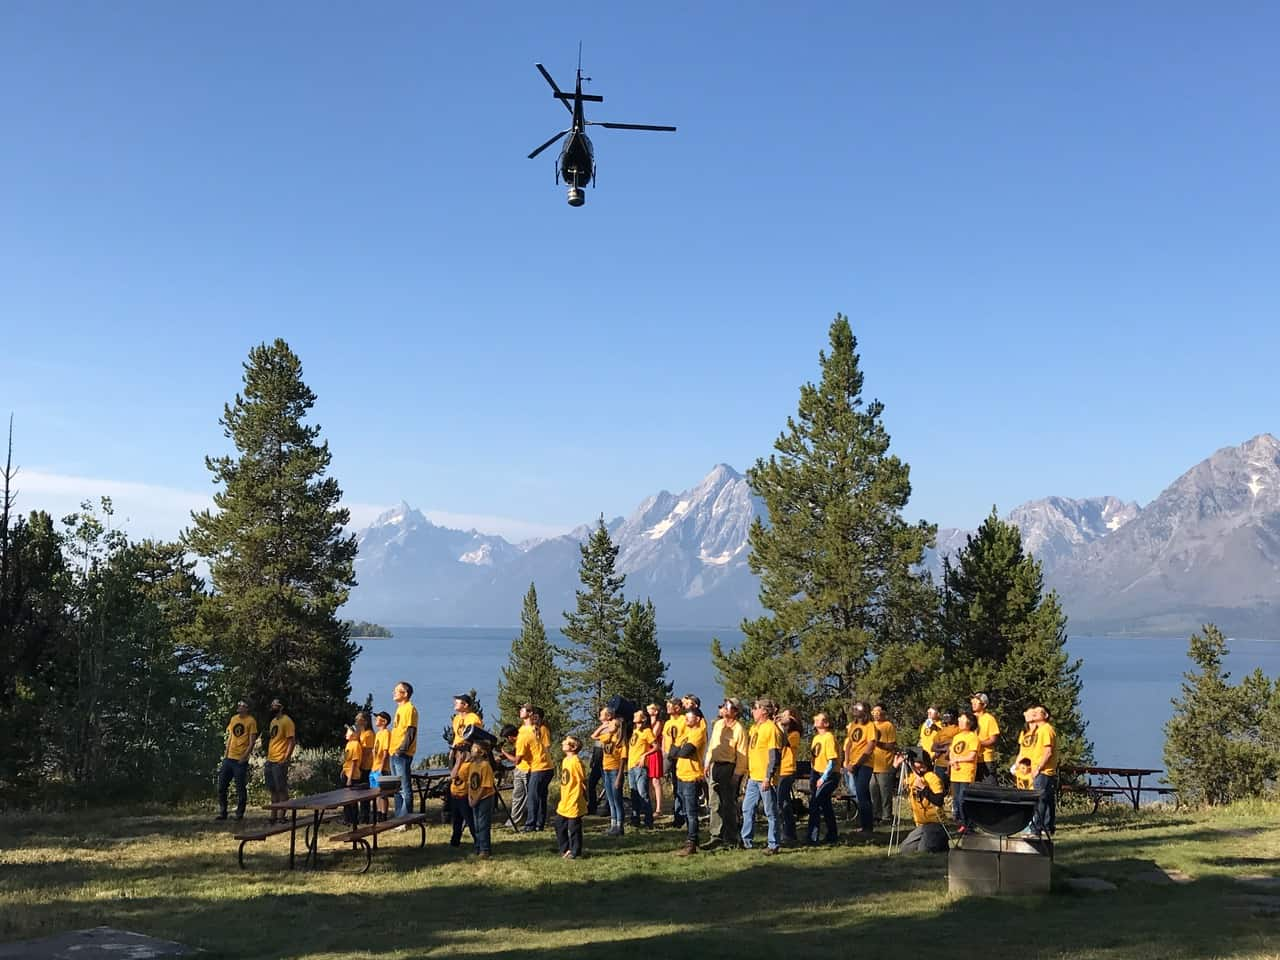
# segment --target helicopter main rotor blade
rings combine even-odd
[[[556,142],[565,136],[571,130],[563,130],[552,137],[529,154],[527,158],[532,159]]]
[[[572,114],[573,108],[568,104],[568,98],[558,87],[552,78],[549,73],[541,63],[536,63],[535,66],[552,88],[555,96],[565,107]]]
[[[613,129],[645,130],[652,131],[674,132],[678,129],[674,126],[634,124],[591,121],[586,121],[590,125],[598,125],[606,128]]]

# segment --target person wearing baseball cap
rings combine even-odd
[[[723,844],[735,847],[739,841],[739,826],[737,822],[737,798],[740,767],[745,773],[747,744],[747,732],[740,719],[741,705],[739,700],[729,697],[719,707],[719,718],[715,722],[707,741],[705,764],[708,774],[710,819],[709,824],[710,838],[708,848]]]
[[[453,739],[453,746],[461,746],[464,741],[462,734],[468,725],[483,728],[483,720],[474,710],[474,699],[470,693],[456,694],[453,699],[454,714],[452,719]]]

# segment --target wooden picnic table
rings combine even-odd
[[[379,787],[344,788],[272,803],[265,808],[277,812],[284,812],[290,815],[291,823],[289,866],[291,870],[295,867],[296,831],[299,810],[311,811],[312,821],[307,827],[304,838],[307,849],[304,862],[314,866],[318,861],[318,847],[319,831],[325,812],[380,797],[385,792]]]
[[[419,812],[425,814],[426,810],[427,800],[433,788],[437,787],[442,782],[446,783],[451,779],[452,769],[448,767],[441,767],[437,768],[430,768],[411,774],[412,788],[419,798]],[[447,795],[444,803],[446,810],[448,805]]]
[[[1095,783],[1088,779],[1080,788],[1093,798],[1095,813],[1102,796],[1122,796],[1130,803],[1135,811],[1139,809],[1141,794],[1145,792],[1164,794],[1173,792],[1169,787],[1143,786],[1143,778],[1163,773],[1161,769],[1096,766],[1065,766],[1060,769],[1060,774],[1090,778],[1096,777],[1102,779],[1104,783]]]

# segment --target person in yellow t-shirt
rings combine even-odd
[[[358,711],[354,719],[354,725],[361,748],[360,785],[366,787],[371,786],[371,779],[375,733],[371,728],[368,714],[363,711]],[[360,802],[360,823],[367,824],[372,823],[372,800],[365,800]]]
[[[811,745],[810,815],[808,825],[808,844],[813,845],[820,843],[820,824],[826,824],[826,843],[835,843],[838,838],[838,831],[832,798],[840,779],[841,755],[837,747],[835,736],[832,732],[830,719],[826,713],[817,713],[813,718],[815,733]]]
[[[528,782],[526,796],[525,822],[522,832],[529,833],[545,829],[547,817],[547,797],[553,769],[549,751],[550,738],[541,707],[529,706],[526,722],[517,735],[515,752],[519,762],[525,764],[528,770]]]
[[[218,783],[219,812],[215,819],[227,820],[228,790],[233,780],[236,786],[237,804],[236,821],[243,820],[247,799],[247,782],[249,758],[258,737],[258,727],[256,719],[250,714],[248,702],[238,701],[236,712],[229,720],[226,729],[227,736],[224,755],[219,772]]]
[[[719,706],[719,716],[710,727],[703,765],[708,791],[709,823],[709,839],[704,848],[711,849],[722,844],[736,847],[739,842],[740,832],[738,800],[740,777],[745,776],[748,734],[740,718],[742,710],[741,703],[735,698],[729,697]]]
[[[449,796],[449,807],[452,826],[450,845],[455,848],[460,847],[464,825],[472,837],[473,846],[476,840],[476,833],[474,817],[468,794],[468,787],[471,769],[470,748],[465,746],[452,747],[453,761],[450,777]]]
[[[563,758],[560,773],[560,796],[556,811],[557,816],[555,827],[559,851],[564,859],[577,859],[582,853],[582,820],[586,813],[587,805],[585,772],[579,756],[582,744],[578,737],[568,736],[561,742]]]
[[[951,784],[953,804],[953,816],[961,833],[967,832],[968,824],[963,806],[965,790],[975,780],[981,748],[977,732],[974,728],[976,721],[972,715],[963,711],[957,716],[958,730],[950,743],[950,752]]]
[[[767,845],[765,855],[777,855],[780,845],[780,834],[777,804],[777,788],[784,738],[775,720],[777,705],[771,698],[759,698],[752,705],[753,724],[748,733],[748,775],[742,806],[741,844],[746,850],[753,847],[754,823],[757,807],[763,805],[767,823]]]
[[[394,716],[389,746],[392,774],[399,779],[400,784],[395,803],[395,818],[413,813],[413,796],[411,774],[412,762],[416,751],[419,722],[418,711],[411,701],[413,690],[412,684],[402,680],[393,687],[393,700],[397,704]]]
[[[788,708],[778,711],[777,722],[784,737],[778,784],[778,803],[780,815],[780,828],[782,844],[793,844],[797,843],[796,821],[792,798],[797,768],[797,759],[801,738],[801,725],[795,711]]]
[[[868,838],[874,831],[874,811],[870,786],[873,775],[873,753],[877,732],[864,702],[856,701],[851,708],[851,721],[847,726],[844,744],[845,758],[845,783],[847,792],[856,798],[860,827],[859,833]]]
[[[362,749],[358,732],[348,725],[345,729],[345,741],[340,785],[353,790],[361,787],[361,769]],[[344,822],[352,826],[358,825],[358,803],[344,804],[343,811]]]
[[[933,739],[932,746],[934,761],[934,771],[942,781],[944,785],[949,788],[950,778],[950,745],[954,736],[958,731],[954,713],[945,710],[941,715],[937,729]]]
[[[884,823],[892,820],[894,799],[896,795],[897,777],[894,768],[894,759],[897,747],[896,726],[890,721],[883,704],[875,704],[871,710],[872,721],[876,731],[875,743],[872,754],[872,773],[871,792],[874,818]]]
[[[381,711],[375,715],[375,734],[373,758],[373,771],[379,778],[390,773],[390,727],[392,720],[391,715],[385,711]],[[388,806],[388,798],[384,794],[376,800],[379,821],[387,820]]]
[[[649,757],[658,750],[645,710],[636,710],[633,719],[633,728],[628,746],[627,759],[628,766],[627,775],[631,788],[632,811],[631,825],[638,828],[642,821],[646,828],[653,828],[653,810],[649,795]]]
[[[606,798],[610,811],[611,825],[605,836],[619,836],[623,834],[622,777],[626,746],[622,736],[622,723],[607,706],[600,711],[600,724],[590,736],[599,743],[603,751],[603,778]]]
[[[464,743],[463,732],[468,726],[476,726],[483,729],[483,719],[474,711],[474,700],[471,694],[457,694],[453,700],[453,706],[454,712],[452,717],[453,745],[460,746]]]
[[[988,710],[989,700],[985,693],[973,693],[970,700],[975,724],[973,728],[979,737],[980,753],[975,782],[996,784],[996,746],[1000,730],[997,720]]]
[[[1021,790],[1030,791],[1034,789],[1034,778],[1031,771],[1031,761],[1029,756],[1021,756],[1015,761],[1012,771],[1016,788]]]
[[[1025,834],[1037,838],[1045,834],[1052,836],[1056,830],[1056,805],[1058,750],[1056,732],[1050,723],[1047,709],[1041,705],[1035,705],[1030,712],[1034,726],[1034,741],[1027,751],[1033,788],[1038,795],[1036,812]]]
[[[676,763],[677,788],[685,816],[684,820],[687,830],[687,841],[678,852],[682,857],[696,852],[698,848],[698,794],[700,783],[704,778],[703,758],[707,748],[707,726],[700,707],[690,705],[684,712],[684,725],[678,736],[675,753]]]
[[[294,723],[287,714],[281,699],[275,698],[270,706],[272,716],[268,727],[267,753],[264,769],[264,778],[272,803],[288,800],[288,769],[296,744],[296,731]],[[270,819],[271,823],[284,820],[284,813],[272,810]]]
[[[468,798],[472,811],[476,851],[478,859],[488,859],[491,854],[491,830],[496,791],[492,759],[483,745],[475,743],[470,750],[470,767],[468,773]]]
[[[665,760],[665,768],[672,792],[673,801],[672,814],[672,826],[677,828],[684,825],[682,805],[677,788],[678,782],[675,769],[676,760],[675,758],[676,742],[684,723],[684,711],[680,701],[673,698],[668,700],[666,704],[667,718],[663,725],[663,737],[661,747]]]
[[[905,762],[910,763],[906,783],[915,827],[902,842],[899,852],[945,852],[949,847],[948,839],[942,824],[942,810],[945,798],[945,789],[940,779],[933,771],[932,754],[916,746],[907,752]],[[894,761],[895,766],[900,766],[905,760],[900,754]]]

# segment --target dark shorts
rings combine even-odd
[[[269,792],[288,793],[288,764],[268,761],[264,763],[264,779]]]

